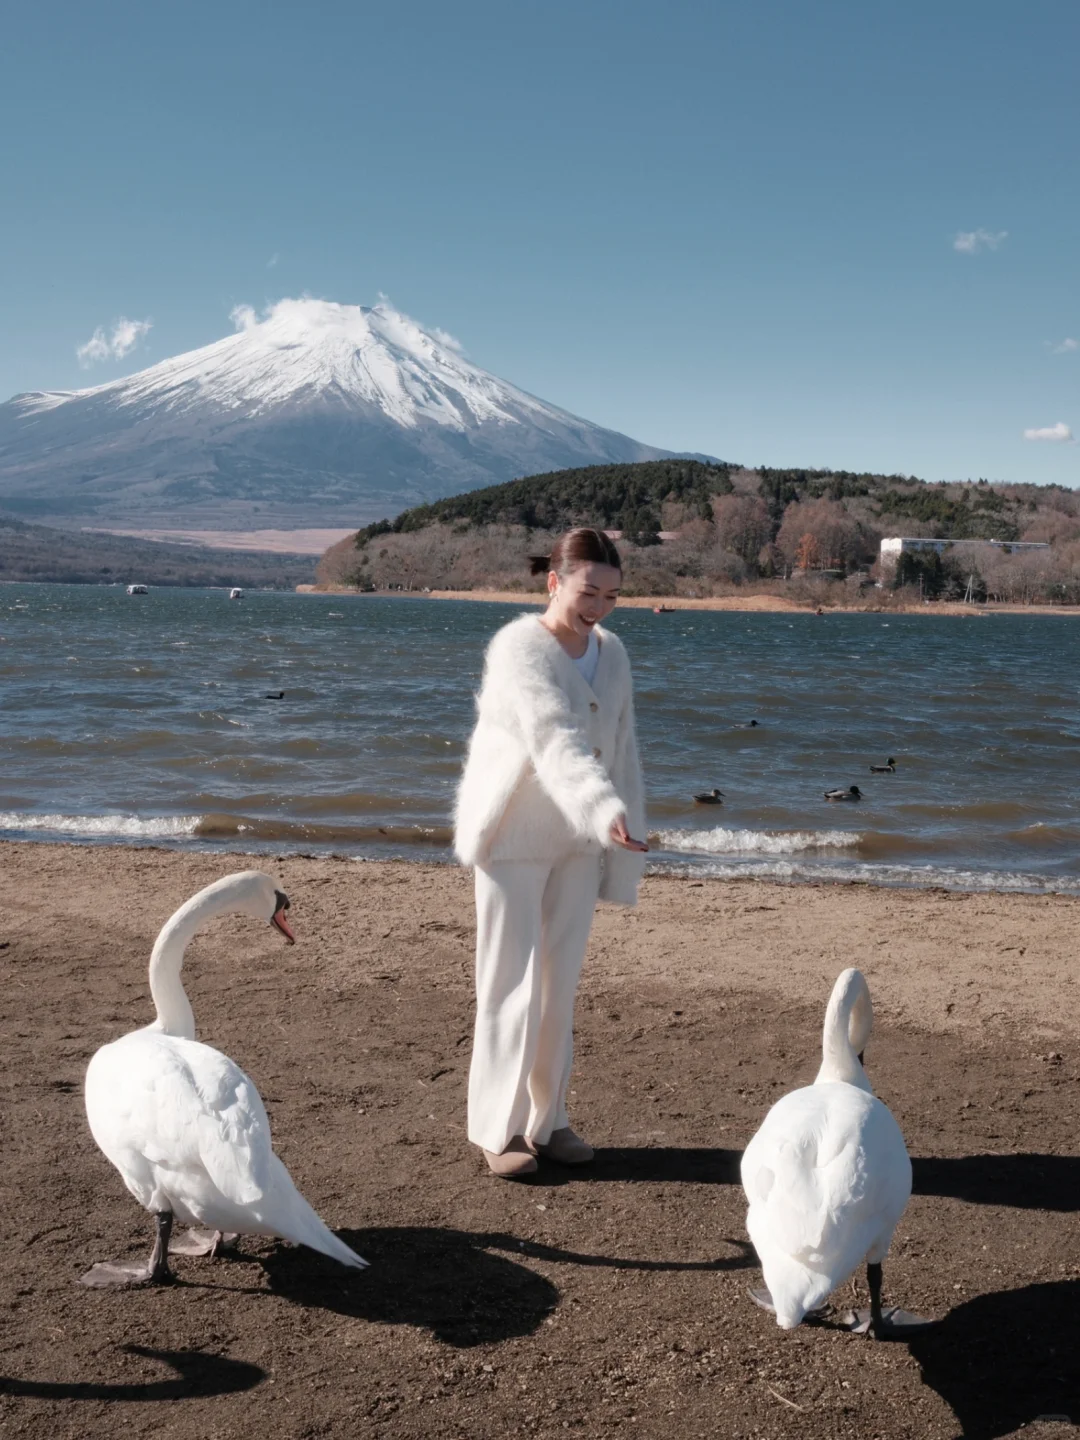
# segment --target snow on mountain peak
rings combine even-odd
[[[101,395],[120,408],[136,407],[176,414],[209,408],[255,418],[285,407],[313,408],[321,406],[372,407],[406,429],[429,423],[462,432],[489,421],[504,424],[566,422],[567,413],[532,397],[465,360],[456,341],[442,331],[430,332],[383,300],[371,308],[303,297],[280,299],[258,316],[251,306],[237,306],[231,314],[238,332],[203,348],[169,359],[127,378],[71,394],[71,398]],[[48,404],[64,402],[50,395]]]
[[[37,391],[0,405],[0,504],[85,522],[202,524],[215,528],[359,524],[442,495],[570,466],[653,459],[666,454],[537,399],[471,363],[450,335],[421,325],[383,300],[369,308],[304,297],[281,299],[260,313],[241,305],[233,313],[234,334],[107,384],[71,392]]]

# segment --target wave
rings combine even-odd
[[[446,826],[388,824],[380,826],[372,824],[362,825],[316,823],[216,812],[199,817],[194,833],[198,838],[217,839],[233,836],[260,841],[288,841],[321,844],[386,844],[432,846],[450,846],[453,832]]]
[[[127,840],[138,839],[223,841],[230,839],[271,844],[302,843],[323,846],[364,846],[449,847],[453,839],[450,827],[414,824],[340,824],[312,823],[213,811],[202,815],[140,817],[121,814],[85,815],[39,814],[28,812],[0,812],[0,834],[69,836],[74,838]]]
[[[667,830],[659,832],[651,838],[660,848],[675,852],[709,854],[756,854],[785,855],[821,849],[851,849],[861,845],[864,837],[858,832],[832,830],[810,831],[762,831],[716,827],[708,830]]]
[[[1063,855],[1074,855],[1080,845],[1080,828],[1075,824],[1038,821],[1021,829],[1004,833],[1001,838],[1005,842],[1016,845],[1023,845],[1041,849],[1061,851]]]
[[[86,815],[45,814],[11,812],[0,812],[0,832],[33,833],[47,833],[91,837],[140,838],[183,838],[195,835],[200,820],[199,816],[162,816],[142,817],[120,814]]]
[[[757,879],[790,884],[811,883],[858,884],[898,888],[935,889],[984,893],[997,892],[1080,895],[1080,878],[1050,876],[1017,871],[974,870],[956,866],[892,864],[877,864],[857,861],[845,864],[770,860],[731,862],[705,860],[694,864],[653,863],[647,868],[649,874],[695,879],[745,880]]]

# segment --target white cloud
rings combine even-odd
[[[251,329],[259,323],[257,313],[250,304],[238,304],[231,311],[229,317],[237,331],[246,331]]]
[[[131,351],[142,337],[152,328],[151,320],[133,321],[122,316],[115,324],[111,341],[112,354],[116,358],[121,358]]]
[[[248,303],[237,303],[228,315],[237,332],[248,332],[269,322],[279,321],[288,326],[343,325],[349,334],[355,334],[358,343],[364,343],[371,323],[363,318],[363,307],[343,305],[317,298],[305,292],[301,296],[268,302],[260,310]],[[373,308],[376,330],[414,354],[419,346],[428,353],[431,340],[446,350],[462,355],[466,353],[462,344],[454,335],[438,327],[427,327],[396,308],[385,293],[378,291],[378,302]]]
[[[1023,435],[1026,440],[1039,441],[1064,442],[1073,443],[1074,438],[1070,427],[1063,422],[1058,422],[1051,426],[1025,429]]]
[[[92,364],[98,361],[108,359],[111,353],[109,343],[102,327],[98,327],[94,332],[90,340],[75,349],[80,366],[87,368]]]
[[[268,269],[273,269],[278,265],[280,258],[279,252],[275,252],[268,261],[266,267]]]
[[[1062,354],[1072,352],[1080,349],[1080,341],[1074,338],[1067,337],[1057,344],[1051,344],[1052,351],[1056,354]]]
[[[107,334],[105,327],[98,326],[89,340],[76,348],[76,355],[81,367],[86,368],[100,361],[124,358],[152,328],[152,320],[131,320],[121,315],[114,323],[111,334]]]
[[[388,295],[382,291],[377,291],[378,307],[402,322],[418,331],[423,331],[445,349],[464,355],[465,349],[461,341],[451,333],[437,326],[431,327],[424,325],[397,309]]]
[[[1008,235],[1008,231],[992,232],[982,228],[969,232],[958,232],[953,241],[953,247],[956,252],[967,254],[974,254],[983,249],[996,250],[1002,245]]]

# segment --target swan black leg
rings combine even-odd
[[[148,1277],[151,1283],[158,1284],[166,1283],[173,1278],[168,1265],[169,1242],[173,1221],[172,1211],[161,1211],[154,1214],[156,1234],[154,1244],[148,1264]]]
[[[867,1281],[870,1294],[870,1320],[869,1333],[876,1339],[884,1339],[886,1334],[886,1326],[882,1312],[881,1297],[883,1272],[881,1264],[867,1264]]]

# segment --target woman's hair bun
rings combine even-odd
[[[607,533],[600,529],[588,527],[579,527],[564,533],[555,540],[550,555],[529,557],[530,573],[535,576],[554,570],[560,577],[581,566],[596,563],[610,566],[621,571],[622,565],[617,548]]]

